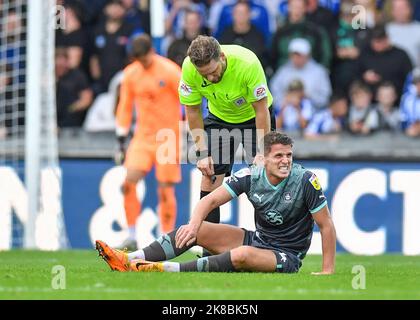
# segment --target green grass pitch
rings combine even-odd
[[[420,256],[385,255],[381,256],[356,256],[345,254],[337,254],[336,274],[329,276],[313,276],[310,272],[320,270],[322,256],[307,256],[299,273],[293,274],[234,273],[227,274],[215,273],[122,273],[112,272],[102,259],[97,256],[96,251],[77,251],[43,252],[14,250],[16,251],[0,252],[0,299],[137,299],[178,300],[188,299],[241,300],[325,299],[420,299]],[[57,264],[65,267],[66,288],[62,290],[54,290],[51,284],[55,275],[52,271]],[[361,265],[366,269],[365,289],[353,289],[352,283],[361,284],[360,274],[352,273],[352,268],[357,265]],[[194,255],[187,253],[177,259],[180,261],[194,259]]]

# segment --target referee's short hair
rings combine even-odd
[[[266,155],[270,153],[272,145],[279,144],[286,145],[290,145],[292,148],[294,142],[292,138],[286,134],[275,131],[271,131],[264,136],[264,155]]]
[[[218,60],[220,56],[221,52],[220,44],[214,37],[208,36],[199,35],[196,39],[193,40],[188,49],[187,54],[192,62],[195,66],[200,67],[207,65],[212,60]]]

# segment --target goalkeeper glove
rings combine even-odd
[[[126,151],[126,146],[127,136],[117,136],[117,138],[119,145],[118,151],[115,153],[114,157],[114,161],[116,165],[121,165],[124,163]]]

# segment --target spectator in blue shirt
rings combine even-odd
[[[244,1],[240,1],[233,7],[233,24],[225,28],[220,37],[219,42],[222,44],[234,44],[242,46],[249,49],[255,53],[260,60],[264,68],[267,64],[265,43],[264,40],[264,36],[261,31],[256,28],[251,22],[251,9],[248,2]]]
[[[166,8],[165,28],[166,36],[173,38],[182,38],[184,30],[185,16],[188,11],[194,11],[199,13],[201,17],[200,22],[202,23],[201,27],[206,29],[207,25],[207,8],[203,2],[192,0],[172,0],[168,2]]]
[[[276,111],[277,115],[276,120],[276,127],[282,131],[291,132],[302,132],[306,127],[308,123],[311,119],[314,113],[314,107],[309,99],[305,98],[303,81],[295,80],[288,85],[286,94],[283,101],[280,106],[277,106]]]
[[[275,24],[270,15],[268,10],[262,2],[254,0],[240,0],[236,2],[248,2],[251,12],[251,24],[253,25],[263,34],[265,43],[267,46],[271,40],[271,36],[275,28]],[[214,21],[216,29],[212,30],[213,34],[216,38],[220,38],[224,30],[229,26],[233,25],[233,11],[236,3],[223,6],[218,17]]]
[[[405,93],[401,99],[400,110],[402,129],[404,130],[405,134],[411,137],[416,137],[420,136],[420,68],[415,68],[412,73],[412,81],[415,87],[415,90]]]
[[[337,138],[340,133],[346,129],[346,117],[348,110],[348,103],[347,99],[344,95],[340,95],[334,94],[330,99],[329,108],[317,112],[309,123],[304,133],[305,138],[313,140],[318,139],[333,139]]]

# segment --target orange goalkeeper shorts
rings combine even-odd
[[[127,169],[130,169],[140,171],[147,173],[155,166],[156,180],[161,183],[177,183],[181,181],[181,171],[178,154],[179,154],[179,149],[167,151],[165,147],[155,142],[151,143],[134,137],[130,143],[126,155],[124,165]]]

